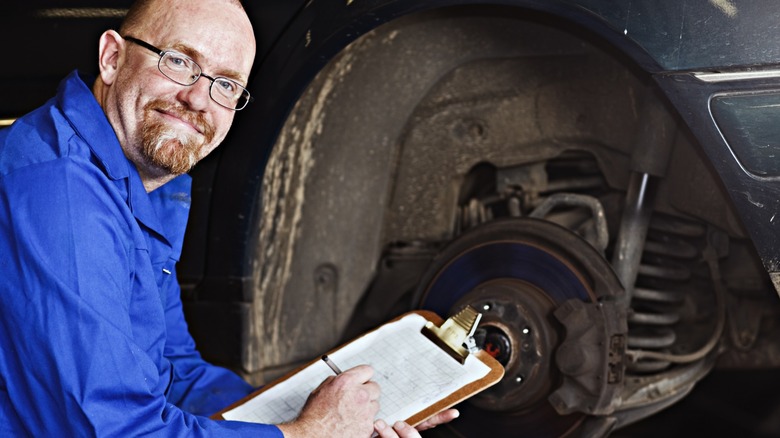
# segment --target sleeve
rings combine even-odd
[[[161,374],[159,364],[163,361],[160,333],[164,333],[165,317],[159,294],[138,295],[138,254],[145,250],[134,246],[129,225],[132,221],[110,181],[90,163],[62,159],[26,167],[0,178],[0,272],[0,314],[0,420],[17,426],[21,434],[32,436],[50,436],[64,433],[76,436],[140,436],[147,435],[176,437],[239,436],[283,437],[276,426],[211,420],[186,412],[166,400],[169,376]]]
[[[199,415],[209,416],[251,393],[255,389],[232,371],[208,363],[202,359],[189,332],[183,314],[180,292],[175,272],[166,281],[166,301],[165,317],[167,329],[167,336],[165,348],[165,356],[171,362],[173,369],[173,383],[167,399],[187,412]]]

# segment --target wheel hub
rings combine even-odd
[[[493,221],[475,228],[456,239],[438,255],[423,278],[417,293],[421,307],[445,316],[454,314],[468,304],[484,314],[476,336],[478,344],[505,366],[505,377],[497,384],[461,405],[462,419],[452,426],[460,435],[471,436],[488,433],[497,437],[514,436],[518,430],[531,431],[528,436],[547,437],[563,437],[579,427],[587,416],[581,413],[560,416],[547,399],[561,384],[563,377],[555,364],[556,349],[564,342],[566,331],[552,313],[563,303],[572,299],[592,303],[600,296],[614,293],[621,289],[607,262],[592,246],[570,231],[548,222],[532,219],[506,219]]]
[[[477,336],[478,344],[490,353],[492,351],[505,368],[505,376],[500,383],[472,400],[476,405],[484,409],[498,411],[513,411],[526,408],[543,399],[549,391],[551,378],[549,365],[555,346],[559,343],[560,335],[543,317],[554,309],[554,303],[537,287],[525,281],[514,279],[497,279],[481,285],[473,291],[466,294],[454,307],[470,305],[483,313],[482,323]]]

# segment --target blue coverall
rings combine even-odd
[[[125,156],[111,126],[84,79],[75,71],[61,83],[56,97],[0,132],[0,436],[231,436],[282,437],[276,426],[211,420],[202,415],[209,415],[249,393],[253,389],[234,373],[205,363],[197,352],[183,317],[175,266],[180,254],[190,201],[190,178],[185,175],[148,194],[133,164]]]

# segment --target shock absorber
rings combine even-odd
[[[658,179],[665,176],[676,134],[676,122],[651,89],[646,93],[641,112],[642,120],[635,135],[636,143],[631,159],[632,174],[629,181],[623,213],[613,253],[612,265],[625,290],[623,301],[625,306],[629,307],[631,303],[648,227],[653,209]]]
[[[643,306],[637,310],[634,305],[634,299],[638,292],[643,301],[655,302],[672,298],[656,291],[641,289],[637,291],[635,285],[641,268],[647,274],[655,269],[657,275],[672,274],[671,272],[659,271],[660,267],[641,266],[646,247],[645,243],[653,210],[658,179],[665,176],[676,133],[676,123],[664,106],[651,89],[645,97],[641,113],[642,119],[636,134],[636,144],[631,159],[632,174],[629,181],[623,213],[613,252],[612,265],[624,288],[624,293],[621,302],[636,324],[642,321],[643,326],[650,325],[665,327],[672,323],[669,319],[674,317],[663,313],[646,313]],[[646,336],[645,329],[629,329],[629,348],[632,335],[635,342],[644,345],[640,348],[663,349],[673,344],[676,339],[672,330],[652,330],[652,336]],[[665,364],[655,363],[655,367],[665,367]],[[654,249],[652,244],[648,250]]]

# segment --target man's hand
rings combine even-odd
[[[456,409],[448,409],[437,414],[425,421],[420,423],[415,429],[406,423],[400,421],[395,423],[393,427],[389,427],[383,420],[377,420],[374,424],[374,429],[381,438],[420,438],[419,431],[425,430],[450,421],[458,417],[459,413]]]
[[[279,426],[286,438],[325,436],[352,438],[365,438],[370,437],[374,429],[373,421],[379,409],[378,399],[380,394],[380,389],[377,383],[370,381],[375,371],[370,366],[362,365],[350,369],[334,377],[328,377],[309,397],[299,416],[295,421]]]

